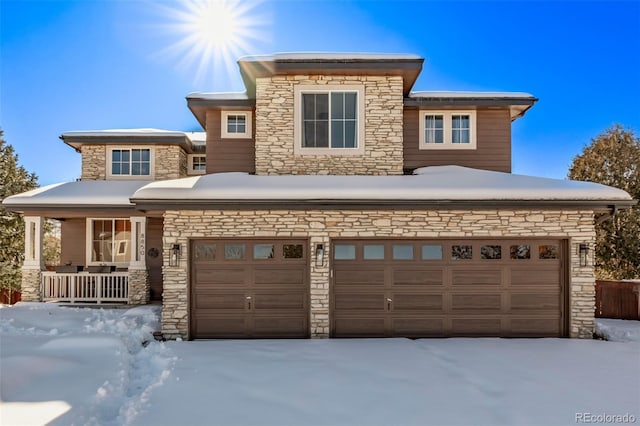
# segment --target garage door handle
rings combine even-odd
[[[251,310],[251,301],[252,297],[250,296],[246,296],[246,300],[248,301],[248,310]]]
[[[391,309],[391,307],[392,299],[388,298],[386,299],[387,303],[387,310],[390,311]]]

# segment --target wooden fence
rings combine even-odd
[[[8,289],[0,289],[0,304],[14,304],[20,301],[21,301],[21,292]]]
[[[640,305],[639,301],[640,281],[610,281],[596,280],[596,311],[595,316],[598,318],[606,318],[636,320],[640,320]]]

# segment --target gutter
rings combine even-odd
[[[390,208],[394,210],[407,209],[437,209],[450,208],[483,209],[530,208],[561,209],[588,209],[597,212],[609,212],[620,209],[629,208],[636,204],[636,200],[490,200],[374,200],[370,199],[356,200],[326,199],[293,200],[289,199],[253,200],[239,199],[217,200],[206,200],[146,199],[132,199],[131,200],[137,210],[190,210],[213,209],[241,209],[245,210],[270,208],[279,209],[286,208],[294,210],[302,210],[311,208],[328,209],[340,208],[345,209],[361,209]]]

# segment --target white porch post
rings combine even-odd
[[[148,276],[148,272],[146,266],[146,227],[147,217],[130,216],[131,226],[131,257],[129,265],[129,281],[128,298],[129,304],[144,304],[148,303],[150,289]]]
[[[39,216],[24,216],[25,226],[25,257],[22,269],[22,300],[27,301],[41,301],[42,294],[41,283],[41,271],[44,270],[44,261],[42,255],[43,249],[44,223],[44,218]]]

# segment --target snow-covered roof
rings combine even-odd
[[[187,95],[187,99],[215,100],[249,100],[248,96],[246,92],[192,92]]]
[[[74,131],[65,132],[61,136],[62,138],[69,137],[111,137],[118,136],[116,137],[139,136],[166,136],[185,137],[185,132],[167,130],[150,128],[133,128],[131,129],[114,129],[96,130]]]
[[[517,203],[522,202],[552,204],[561,202],[606,206],[627,207],[635,203],[629,194],[622,190],[594,183],[526,176],[454,166],[434,166],[417,169],[413,175],[395,176],[285,175],[281,176],[259,176],[242,173],[223,173],[152,182],[147,181],[91,180],[50,185],[6,198],[2,205],[12,210],[47,208],[69,209],[105,207],[116,208],[131,207],[135,204],[179,204],[186,207],[190,204],[273,202],[293,203],[322,202],[342,204],[347,203],[395,203],[402,204],[407,202],[439,204],[469,202],[484,204]]]
[[[186,134],[190,141],[195,145],[205,145],[206,143],[206,132],[188,132]]]
[[[413,91],[409,94],[409,98],[427,98],[450,99],[465,99],[469,98],[478,99],[517,99],[528,98],[535,99],[533,95],[523,92],[493,92],[471,91]]]
[[[390,60],[418,60],[423,59],[419,56],[414,54],[367,53],[331,52],[283,52],[266,55],[253,55],[241,57],[237,62],[258,62],[281,61],[316,61],[321,60],[334,61],[357,60],[367,61]]]
[[[116,208],[129,208],[133,206],[129,199],[135,191],[147,185],[150,181],[132,180],[87,180],[54,184],[42,187],[20,194],[8,197],[2,201],[3,206],[12,210],[16,210],[32,208],[57,208],[64,209],[101,207]]]
[[[294,202],[374,202],[454,202],[467,201],[483,202],[518,201],[539,202],[582,201],[623,204],[632,204],[632,198],[624,191],[599,184],[519,175],[454,166],[435,166],[417,169],[414,175],[396,176],[352,176],[318,175],[257,176],[244,173],[220,173],[174,180],[152,182],[139,190],[132,197],[134,202],[154,201],[187,203],[208,202],[258,202],[271,201]]]

